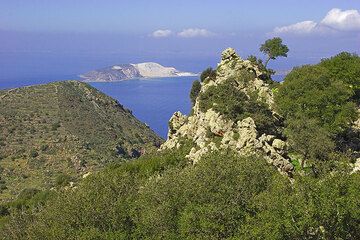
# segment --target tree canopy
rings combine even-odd
[[[272,58],[273,60],[276,59],[278,57],[287,57],[287,54],[289,50],[287,46],[286,45],[282,43],[282,39],[278,37],[276,37],[274,38],[266,40],[261,46],[259,50],[268,56],[267,60],[265,62],[265,66],[266,68],[268,63]]]
[[[279,87],[275,97],[276,107],[279,113],[285,118],[286,122],[285,134],[288,138],[291,146],[294,151],[301,154],[304,158],[321,159],[334,149],[341,146],[335,146],[335,141],[336,137],[346,132],[354,121],[358,118],[356,90],[359,86],[358,81],[359,76],[357,74],[360,64],[356,64],[358,61],[358,56],[346,53],[342,53],[332,58],[322,60],[318,65],[307,65],[293,69],[286,77],[283,83]]]

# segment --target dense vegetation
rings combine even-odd
[[[144,158],[117,166],[110,167],[104,171],[89,177],[74,191],[59,192],[49,200],[39,212],[34,207],[8,218],[9,223],[2,229],[0,236],[6,239],[221,239],[359,239],[360,199],[359,174],[351,174],[339,164],[334,174],[325,174],[317,180],[311,176],[301,177],[297,175],[295,185],[271,167],[260,156],[240,157],[235,153],[230,152],[224,153],[215,152],[205,157],[195,166],[189,165],[184,157],[186,151],[180,150]]]
[[[342,53],[329,59],[325,59],[316,65],[309,65],[296,68],[286,76],[284,83],[279,86],[276,98],[276,104],[278,111],[286,118],[286,126],[285,133],[288,138],[293,150],[297,153],[301,154],[304,160],[326,160],[330,153],[340,149],[345,152],[359,149],[351,149],[351,143],[348,148],[345,144],[349,144],[349,134],[356,135],[351,127],[354,121],[358,118],[357,105],[359,101],[358,92],[360,88],[359,74],[360,60],[359,56],[346,53]]]
[[[61,181],[55,181],[62,178],[66,182],[74,181],[78,177],[89,171],[93,171],[111,162],[137,156],[146,150],[156,149],[155,145],[159,145],[161,140],[154,132],[136,119],[128,110],[111,98],[101,93],[87,84],[73,81],[67,81],[17,89],[0,91],[0,202],[14,197],[25,188],[32,188],[47,189],[61,185]]]

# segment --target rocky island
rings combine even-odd
[[[157,63],[151,62],[144,62],[146,63],[130,64],[121,64],[115,65],[101,69],[91,71],[79,76],[86,82],[108,82],[130,80],[132,79],[147,78],[176,77],[191,76],[197,76],[197,74],[189,72],[184,72],[180,71],[173,67],[165,67]]]

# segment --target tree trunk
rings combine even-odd
[[[267,66],[271,58],[270,55],[265,62],[265,68],[267,68]]]

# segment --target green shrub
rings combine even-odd
[[[192,85],[192,87],[190,93],[190,98],[193,106],[195,103],[196,99],[198,96],[200,92],[201,88],[201,83],[197,80],[195,80]]]
[[[51,129],[52,131],[56,131],[61,125],[60,126],[60,122],[56,122],[51,125]]]
[[[350,126],[358,117],[356,109],[356,95],[358,80],[357,72],[360,67],[359,57],[351,54],[343,53],[332,58],[324,60],[319,64],[315,65],[308,65],[293,69],[286,77],[283,84],[278,87],[278,91],[275,94],[275,101],[277,110],[286,120],[286,125],[285,132],[290,141],[292,149],[301,154],[305,159],[310,158],[319,160],[327,158],[326,156],[335,149],[341,149],[345,151],[350,147],[346,143],[349,139],[347,133]]]
[[[50,145],[44,144],[42,146],[41,144],[40,150],[44,152],[44,151],[48,150],[49,146]]]
[[[5,205],[0,205],[0,217],[6,216],[10,214],[8,207],[4,206]]]
[[[207,83],[208,81],[213,80],[216,78],[216,70],[215,70],[210,67],[208,68],[201,73],[200,77],[200,81],[203,82]]]
[[[17,200],[28,200],[35,196],[36,194],[40,192],[40,190],[33,188],[26,188],[21,191],[17,197]]]
[[[72,178],[70,175],[64,173],[60,173],[62,174],[57,175],[55,179],[55,185],[59,187],[63,187],[68,185],[71,182]]]
[[[37,151],[35,150],[37,149],[32,149],[29,154],[30,157],[35,158],[39,155]]]

